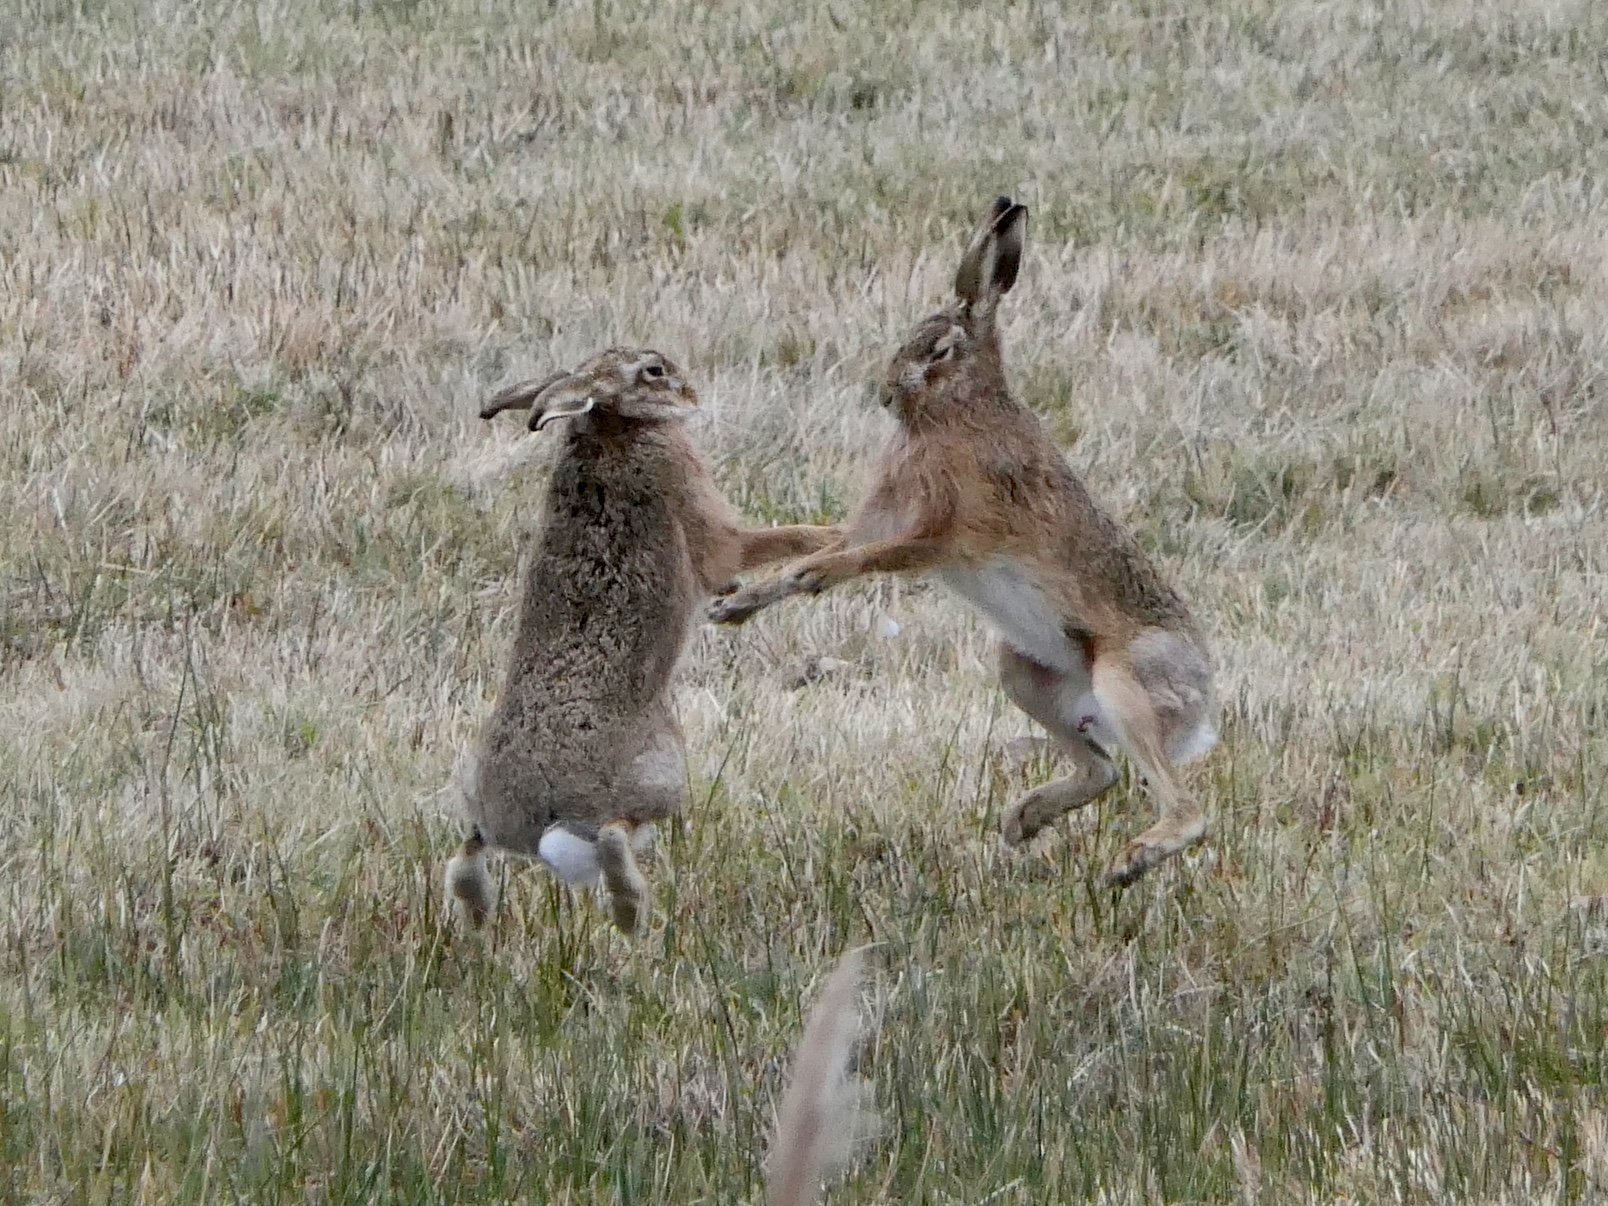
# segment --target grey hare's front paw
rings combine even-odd
[[[765,601],[750,590],[739,590],[711,601],[706,611],[706,616],[711,622],[722,625],[735,626],[745,622],[765,606]]]

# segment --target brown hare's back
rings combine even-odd
[[[1125,885],[1204,836],[1206,818],[1176,772],[1176,765],[1206,754],[1218,736],[1209,655],[1187,607],[1131,534],[1095,502],[1032,413],[1009,395],[996,316],[998,303],[1016,282],[1025,238],[1026,208],[1002,196],[985,213],[955,275],[955,300],[918,323],[887,365],[880,398],[898,425],[870,489],[845,526],[842,541],[796,564],[777,579],[750,585],[716,603],[709,614],[720,623],[737,623],[791,594],[815,594],[867,573],[932,573],[976,608],[997,632],[1000,682],[1008,697],[1055,738],[1070,762],[1069,772],[1012,802],[1001,822],[1006,843],[1017,846],[1063,814],[1092,802],[1119,780],[1110,752],[1120,746],[1136,762],[1162,815],[1112,861],[1106,881]]]

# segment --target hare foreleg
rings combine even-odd
[[[950,545],[939,537],[909,536],[844,548],[830,546],[800,562],[783,575],[745,587],[712,603],[708,612],[709,619],[719,624],[740,624],[759,611],[795,594],[817,594],[856,577],[877,572],[915,572],[935,567],[945,561]]]
[[[741,574],[775,561],[807,556],[840,544],[842,535],[841,526],[789,525],[780,527],[746,529],[739,533],[741,541],[740,560],[734,572]]]
[[[907,536],[876,541],[839,550],[827,550],[805,559],[785,574],[783,579],[792,594],[816,594],[854,578],[868,574],[914,572],[930,569],[944,562],[951,542],[935,536]]]

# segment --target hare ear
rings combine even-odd
[[[554,420],[582,416],[592,411],[599,400],[595,395],[589,393],[583,396],[562,396],[533,412],[528,426],[530,431],[541,431]]]
[[[976,317],[989,318],[999,300],[1015,283],[1019,270],[1025,237],[1026,207],[1001,196],[993,204],[983,220],[957,272],[954,285],[957,295]]]
[[[479,413],[481,418],[488,420],[507,410],[529,410],[541,393],[567,376],[568,372],[558,371],[542,379],[523,382],[506,388],[498,393],[482,407]]]

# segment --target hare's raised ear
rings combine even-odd
[[[544,391],[567,376],[567,372],[559,371],[541,379],[523,382],[504,389],[483,405],[479,413],[481,418],[488,420],[507,410],[529,410],[538,396]]]
[[[998,198],[984,216],[956,274],[955,293],[975,317],[990,318],[999,299],[1016,283],[1025,239],[1026,207],[1003,196]]]

